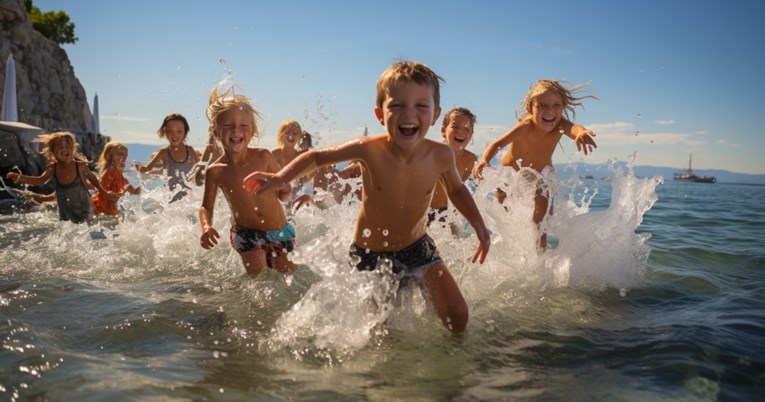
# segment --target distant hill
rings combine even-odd
[[[724,170],[698,170],[694,169],[694,173],[701,175],[716,176],[718,183],[754,184],[761,185],[765,185],[765,174],[748,174],[731,172]],[[164,145],[131,144],[127,144],[129,151],[128,161],[135,160],[145,164],[148,161],[152,153],[159,150]],[[636,166],[634,169],[635,175],[639,177],[646,177],[663,176],[666,182],[672,180],[673,174],[680,171],[680,169],[665,167],[641,166]],[[582,176],[591,175],[597,178],[612,175],[607,165],[603,164],[596,165],[590,164],[577,164],[577,175]],[[556,164],[555,167],[562,176],[570,172],[567,165]],[[626,162],[619,162],[625,170],[626,168]]]
[[[732,172],[725,170],[718,170],[714,169],[708,170],[698,169],[694,169],[693,172],[698,175],[715,176],[718,183],[750,184],[761,185],[765,185],[765,174],[749,174]],[[647,177],[662,176],[667,181],[672,181],[674,173],[682,171],[681,169],[666,167],[642,166],[634,166],[634,174],[639,177]],[[581,176],[590,175],[594,177],[611,176],[612,174],[606,165],[577,164],[577,174]],[[569,169],[567,165],[557,164],[554,167],[560,172]],[[626,169],[627,162],[619,162],[622,167]]]

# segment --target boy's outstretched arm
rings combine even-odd
[[[297,178],[308,174],[317,168],[350,160],[363,160],[368,148],[375,147],[372,142],[376,138],[368,137],[363,137],[338,146],[327,147],[305,152],[299,155],[277,173],[255,172],[247,176],[243,181],[243,185],[247,191],[254,191],[259,194],[265,191],[279,189]]]
[[[578,124],[576,124],[565,119],[562,119],[560,126],[564,133],[574,141],[577,147],[577,150],[582,152],[586,155],[592,152],[594,148],[598,148],[592,137],[597,136],[594,132]]]
[[[299,155],[286,166],[277,172],[273,173],[258,171],[252,173],[243,179],[243,185],[247,191],[259,194],[268,191],[278,191],[288,185],[292,180],[303,175],[316,168],[315,155],[316,151],[312,150]]]

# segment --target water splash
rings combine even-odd
[[[221,243],[210,251],[200,248],[197,214],[202,194],[199,188],[175,203],[164,182],[156,180],[140,183],[144,190],[139,196],[126,196],[120,201],[125,214],[118,220],[101,219],[92,227],[57,221],[56,213],[46,209],[13,217],[2,226],[4,248],[0,261],[3,275],[18,278],[67,278],[98,283],[121,292],[138,292],[130,289],[132,283],[153,283],[156,289],[141,289],[142,297],[179,300],[209,312],[214,329],[270,355],[282,352],[300,359],[317,359],[332,364],[392,333],[426,337],[447,333],[416,286],[400,291],[387,273],[355,271],[348,255],[359,205],[355,197],[322,209],[311,203],[290,216],[297,230],[297,246],[291,258],[302,267],[294,276],[267,271],[254,279],[246,276],[238,255],[226,244],[232,218],[222,194],[217,198],[214,224],[221,236]],[[611,177],[607,180],[584,180],[567,170],[542,174],[555,196],[554,213],[545,226],[553,239],[546,253],[537,252],[538,231],[531,222],[534,189],[522,175],[506,168],[486,168],[484,181],[474,185],[476,202],[492,235],[491,249],[484,265],[470,263],[478,243],[470,227],[452,207],[445,216],[455,227],[436,225],[429,229],[450,272],[456,279],[471,309],[470,327],[473,333],[484,333],[519,317],[539,317],[528,310],[546,307],[544,300],[566,298],[564,305],[576,305],[586,315],[587,301],[575,292],[615,288],[625,292],[639,284],[650,249],[645,243],[649,234],[636,232],[645,214],[656,201],[659,178],[638,179],[632,170],[634,156],[625,168],[613,161],[605,167]],[[500,186],[508,190],[507,210],[493,198],[492,191]],[[573,320],[571,310],[561,310],[555,320]],[[105,239],[91,240],[90,232],[101,231]]]

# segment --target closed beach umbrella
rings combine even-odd
[[[100,132],[99,109],[98,102],[98,97],[97,92],[94,97],[93,112],[93,132],[97,134],[101,133]]]
[[[0,120],[5,121],[18,121],[18,117],[16,91],[15,62],[12,54],[9,54],[6,65],[6,70],[4,90],[2,102],[2,107],[0,116]]]

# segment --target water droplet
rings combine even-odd
[[[383,236],[388,236],[389,232],[387,229],[384,229],[382,232]]]
[[[371,235],[371,230],[369,228],[365,228],[362,233],[362,236],[366,238],[370,237]]]

